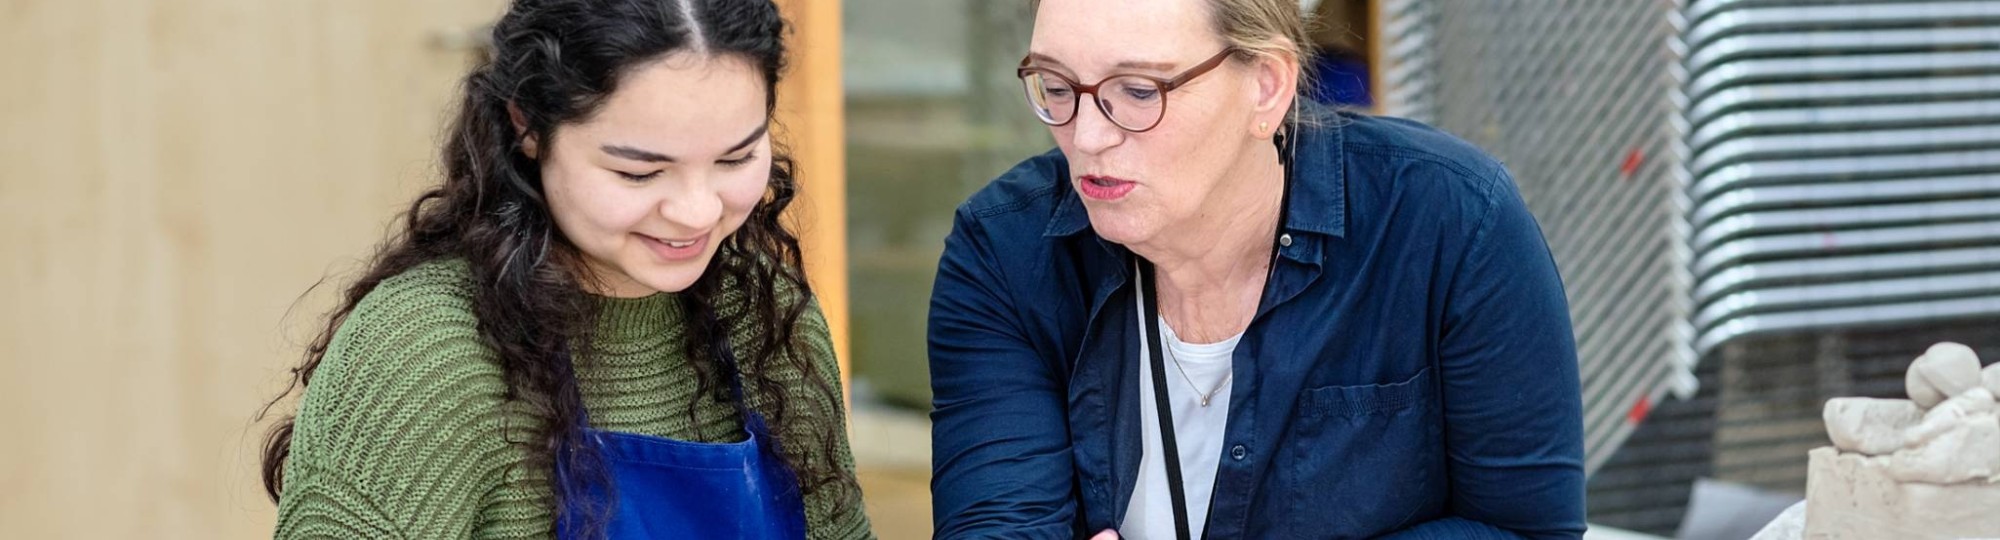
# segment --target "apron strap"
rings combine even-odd
[[[751,430],[756,436],[765,436],[762,417],[750,409],[747,401],[742,374],[729,334],[717,318],[711,309],[704,309],[702,314],[704,328],[711,340],[711,349],[716,363],[725,376],[730,392],[730,401],[747,430]]]

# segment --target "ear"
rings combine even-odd
[[[1297,97],[1300,71],[1300,61],[1295,54],[1260,54],[1254,66],[1255,94],[1254,116],[1248,127],[1257,138],[1269,138],[1280,128]],[[1291,44],[1288,40],[1281,40],[1280,45],[1290,51]]]
[[[509,101],[506,106],[510,121],[516,132],[517,137],[521,138],[523,153],[532,159],[539,159],[538,153],[538,142],[534,135],[528,132],[527,122],[524,114],[515,103]]]

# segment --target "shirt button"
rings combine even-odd
[[[1231,457],[1235,460],[1239,461],[1244,460],[1247,456],[1247,450],[1245,446],[1241,445],[1235,445],[1230,452]]]
[[[1278,241],[1281,247],[1289,247],[1293,244],[1293,240],[1290,234],[1281,234]]]

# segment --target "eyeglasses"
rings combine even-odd
[[[1022,80],[1028,102],[1040,120],[1050,126],[1065,126],[1075,119],[1080,95],[1091,94],[1098,108],[1114,125],[1131,132],[1144,132],[1156,127],[1164,116],[1167,94],[1219,66],[1237,50],[1226,48],[1213,57],[1169,79],[1137,74],[1119,74],[1108,77],[1095,84],[1083,85],[1060,73],[1045,68],[1027,66],[1029,59],[1024,58],[1016,74]]]

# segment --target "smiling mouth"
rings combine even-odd
[[[665,245],[678,248],[692,246],[700,242],[707,237],[706,233],[691,236],[677,239],[655,236],[640,233],[640,236]]]
[[[692,257],[703,249],[709,239],[706,235],[683,239],[668,239],[642,234],[636,234],[645,242],[651,245],[655,253],[669,260],[678,260]]]

